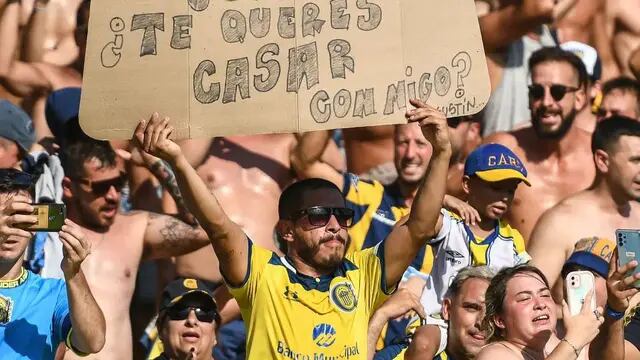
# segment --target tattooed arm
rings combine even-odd
[[[179,256],[194,251],[210,244],[209,238],[202,228],[192,226],[172,216],[149,213],[148,221],[144,239],[144,245],[143,260],[165,258],[175,256]]]
[[[178,217],[189,224],[193,225],[197,225],[197,220],[189,211],[186,207],[183,196],[180,191],[174,174],[170,167],[162,160],[158,159],[148,168],[151,172],[160,182],[174,200],[178,209]]]

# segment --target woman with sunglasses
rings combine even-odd
[[[216,343],[216,330],[220,323],[220,318],[215,300],[212,292],[201,280],[185,278],[178,278],[169,284],[163,292],[161,305],[157,323],[158,333],[163,345],[164,351],[155,360],[209,360],[213,359],[212,350]]]

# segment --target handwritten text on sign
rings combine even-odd
[[[471,114],[480,110],[487,98],[467,88],[477,56],[467,48],[448,44],[444,50],[433,44],[434,61],[428,56],[416,60],[409,56],[401,34],[406,29],[398,2],[375,0],[334,0],[301,4],[293,1],[279,1],[275,7],[273,1],[236,1],[186,0],[182,13],[175,11],[132,12],[128,15],[109,16],[109,28],[99,54],[100,68],[117,72],[124,62],[130,66],[145,59],[167,57],[174,53],[186,52],[190,55],[184,64],[177,56],[174,66],[188,66],[190,96],[193,106],[230,106],[234,104],[263,105],[266,113],[273,112],[266,103],[281,100],[280,111],[297,111],[298,121],[289,130],[369,125],[372,119],[388,119],[381,122],[397,122],[402,119],[393,115],[406,109],[408,99],[416,97],[436,105],[449,116]],[[431,47],[426,41],[418,46]],[[145,66],[153,66],[153,62],[145,62]],[[416,53],[425,52],[417,48]],[[366,122],[356,120],[366,118]]]

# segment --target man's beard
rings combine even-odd
[[[334,271],[343,261],[351,240],[348,236],[346,240],[338,234],[326,234],[318,243],[300,250],[299,255],[306,263],[313,266],[318,270],[325,271]],[[343,242],[344,250],[341,254],[334,253],[330,256],[319,263],[316,259],[316,255],[320,250],[320,245],[333,239],[336,238]]]
[[[543,139],[552,140],[558,140],[563,138],[568,132],[571,128],[577,114],[577,110],[573,109],[571,111],[566,117],[561,114],[562,113],[558,114],[562,117],[562,120],[559,128],[555,130],[549,131],[543,128],[541,119],[547,110],[543,107],[542,107],[532,115],[532,125],[534,130],[539,138]]]

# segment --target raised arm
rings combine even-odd
[[[328,146],[330,139],[330,132],[326,130],[308,132],[297,136],[299,141],[290,154],[291,165],[300,179],[311,178],[321,178],[333,182],[339,189],[343,190],[344,180],[342,174],[330,165],[322,161],[322,156]]]
[[[447,121],[444,115],[436,109],[415,99],[410,103],[417,108],[407,112],[406,116],[410,122],[419,122],[426,139],[432,144],[433,152],[430,162],[429,168],[414,200],[407,220],[398,224],[392,231],[385,241],[384,256],[386,284],[391,287],[397,283],[421,247],[427,240],[436,236],[438,232],[437,228],[444,196],[446,191],[446,185],[449,163],[452,151],[449,138]]]
[[[221,271],[231,286],[238,285],[244,281],[248,266],[248,239],[242,229],[227,216],[215,197],[209,190],[206,185],[186,159],[181,149],[176,143],[169,139],[173,129],[168,122],[168,118],[161,120],[158,114],[154,114],[150,121],[144,121],[140,122],[134,133],[134,140],[145,152],[158,157],[168,162],[174,170],[179,187],[186,204],[207,234],[220,263]]]
[[[170,258],[170,257],[183,255],[192,252],[210,244],[209,238],[206,232],[198,226],[191,225],[173,216],[153,213],[149,213],[147,227],[145,232],[143,258],[148,259]]]
[[[14,0],[9,0],[2,10],[2,15],[0,18],[0,83],[17,96],[26,96],[38,91],[46,91],[51,89],[51,84],[35,64],[22,62],[16,59],[18,45],[19,35],[20,1]]]
[[[630,360],[632,356],[625,356],[625,347],[634,345],[625,344],[624,333],[624,320],[623,316],[629,306],[629,299],[638,293],[638,289],[633,288],[633,282],[640,278],[640,274],[625,277],[626,273],[632,271],[638,265],[635,260],[618,269],[617,262],[617,250],[610,262],[609,276],[607,280],[607,311],[605,311],[605,320],[598,334],[589,347],[589,358],[594,359],[621,360]]]
[[[73,350],[82,353],[97,353],[103,348],[105,341],[106,325],[104,316],[93,296],[80,265],[90,253],[90,245],[86,240],[79,226],[67,219],[59,234],[59,238],[62,243],[64,256],[61,266],[65,277],[66,287],[72,326],[71,343]]]

